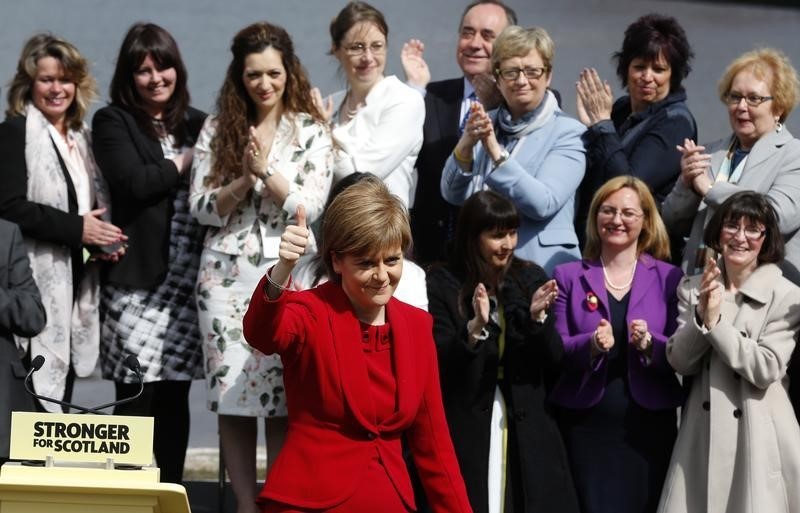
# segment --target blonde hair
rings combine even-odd
[[[780,111],[779,121],[783,123],[797,104],[800,93],[800,80],[797,72],[786,55],[782,51],[772,48],[761,48],[744,53],[729,64],[718,84],[718,93],[721,100],[725,102],[733,81],[737,74],[743,71],[749,71],[758,79],[768,83],[772,98],[772,112],[777,115]]]
[[[547,73],[551,72],[555,52],[554,43],[545,29],[538,27],[525,28],[515,25],[511,25],[502,31],[493,44],[493,49],[491,59],[491,65],[495,75],[499,74],[499,67],[501,62],[513,57],[523,57],[528,55],[532,49],[536,49],[547,69]]]
[[[597,214],[600,206],[610,195],[624,188],[629,188],[637,193],[644,214],[642,228],[637,243],[637,255],[646,252],[660,260],[670,260],[670,243],[667,231],[648,186],[641,179],[628,175],[624,175],[610,179],[597,190],[592,199],[589,210],[586,227],[586,243],[583,253],[585,259],[594,259],[599,257],[601,253],[601,245],[597,223]]]
[[[30,38],[24,46],[19,59],[16,73],[9,86],[6,116],[25,115],[25,107],[32,99],[32,87],[38,72],[38,61],[45,57],[52,57],[59,61],[64,70],[64,77],[75,84],[75,98],[66,113],[66,125],[73,130],[79,129],[91,103],[98,95],[95,79],[90,75],[88,62],[72,44],[48,33],[39,33]]]
[[[339,279],[333,269],[332,255],[368,255],[398,247],[404,252],[411,246],[411,235],[408,213],[400,199],[391,193],[383,182],[377,177],[369,176],[350,186],[336,196],[325,211],[322,229],[322,246],[321,251],[329,276],[333,279]]]

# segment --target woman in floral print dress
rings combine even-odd
[[[242,337],[242,318],[248,306],[250,294],[268,267],[277,261],[280,236],[299,203],[304,205],[310,222],[321,214],[332,180],[330,160],[331,142],[329,132],[312,100],[306,74],[295,54],[291,39],[283,28],[260,21],[243,29],[234,37],[231,47],[233,57],[217,101],[217,115],[206,122],[195,148],[190,204],[193,215],[208,228],[197,283],[197,301],[200,327],[203,338],[209,409],[217,412],[225,462],[237,499],[239,513],[255,511],[256,484],[255,465],[257,425],[255,417],[267,417],[267,446],[270,463],[281,446],[285,429],[286,409],[280,357],[266,356],[248,346]]]

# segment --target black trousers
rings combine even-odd
[[[190,425],[190,415],[188,401],[191,381],[158,381],[145,383],[143,394],[135,401],[115,407],[114,415],[149,416],[154,418],[154,454],[160,470],[161,482],[181,484],[186,452],[188,445]],[[139,388],[138,384],[115,383],[116,399],[118,400],[135,395]]]

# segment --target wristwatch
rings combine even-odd
[[[497,168],[498,167],[507,161],[510,157],[510,153],[504,148],[503,148],[500,153],[499,157],[497,159],[493,161],[493,168]]]

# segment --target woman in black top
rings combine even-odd
[[[456,231],[453,257],[446,267],[432,269],[427,276],[429,310],[434,318],[434,336],[437,347],[445,412],[471,505],[475,512],[578,511],[577,499],[569,471],[565,450],[549,406],[545,402],[547,387],[558,370],[563,353],[562,342],[554,327],[554,317],[546,314],[557,294],[557,287],[540,266],[513,257],[520,220],[515,206],[504,197],[492,191],[481,191],[470,197],[461,208]]]
[[[170,34],[158,25],[139,23],[131,27],[122,44],[111,86],[111,104],[97,112],[93,120],[93,128],[96,132],[93,146],[97,161],[110,187],[113,219],[129,238],[127,252],[119,262],[110,266],[102,296],[102,368],[104,378],[115,380],[117,399],[133,395],[137,389],[134,378],[122,363],[131,352],[139,358],[145,383],[145,393],[139,400],[116,408],[115,413],[155,417],[154,450],[162,481],[180,483],[189,433],[188,395],[192,379],[202,377],[202,353],[198,330],[194,289],[203,237],[202,229],[189,213],[188,192],[193,146],[206,115],[190,106],[186,71],[176,44]]]

